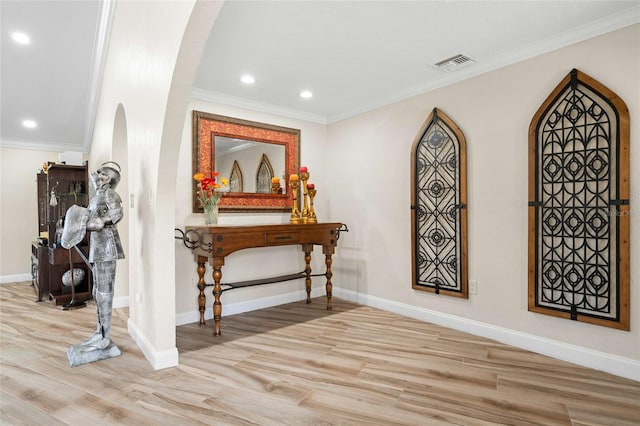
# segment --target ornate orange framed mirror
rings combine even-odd
[[[297,172],[300,161],[300,130],[197,111],[193,110],[193,124],[193,174],[200,173],[210,177],[215,170],[221,175],[230,179],[230,188],[222,197],[219,205],[220,210],[238,212],[254,211],[267,212],[290,211],[294,199],[288,187],[288,177]],[[193,212],[202,212],[203,210],[197,199],[197,181],[192,184]],[[282,191],[274,193],[267,189],[272,178],[279,178]]]

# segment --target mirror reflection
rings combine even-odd
[[[286,171],[286,158],[284,145],[245,139],[222,136],[215,136],[215,167],[218,172],[229,179],[229,192],[244,193],[271,193],[271,181],[273,177],[279,178],[281,182],[285,182]],[[282,186],[282,194],[286,193],[286,187]]]

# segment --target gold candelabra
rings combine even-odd
[[[300,167],[300,175],[294,174],[290,175],[289,182],[292,190],[293,204],[291,215],[290,223],[295,224],[313,224],[318,223],[314,207],[314,199],[317,193],[314,184],[308,183],[309,175],[307,167]],[[299,210],[297,201],[298,193],[298,189],[300,185],[300,181],[302,181],[302,188],[303,206],[302,211]]]
[[[289,182],[292,190],[293,204],[290,219],[290,224],[301,224],[301,213],[298,208],[297,201],[297,196],[299,185],[299,180],[297,175],[292,175]]]
[[[314,189],[308,189],[309,198],[310,198],[309,214],[307,219],[307,223],[313,224],[317,223],[317,220],[316,215],[314,209],[314,200],[317,191]]]
[[[308,195],[307,182],[309,178],[309,173],[301,171],[300,176],[301,181],[302,179],[303,204],[302,217],[302,223],[308,223],[309,212]]]

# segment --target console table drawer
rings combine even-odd
[[[267,246],[278,245],[283,245],[296,244],[300,242],[300,234],[297,230],[292,232],[265,232],[265,243]]]

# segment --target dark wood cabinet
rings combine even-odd
[[[47,173],[38,173],[37,179],[39,238],[32,246],[32,280],[38,301],[45,300],[51,301],[58,305],[63,305],[70,302],[72,298],[71,287],[65,286],[62,281],[62,277],[71,267],[83,269],[86,277],[76,286],[75,301],[81,302],[91,298],[92,275],[90,266],[86,264],[80,255],[75,249],[67,250],[60,245],[60,240],[64,218],[68,208],[75,204],[86,207],[89,201],[88,186],[88,171],[86,165],[77,166],[49,163]],[[82,252],[88,255],[89,241],[88,235],[80,245]]]

